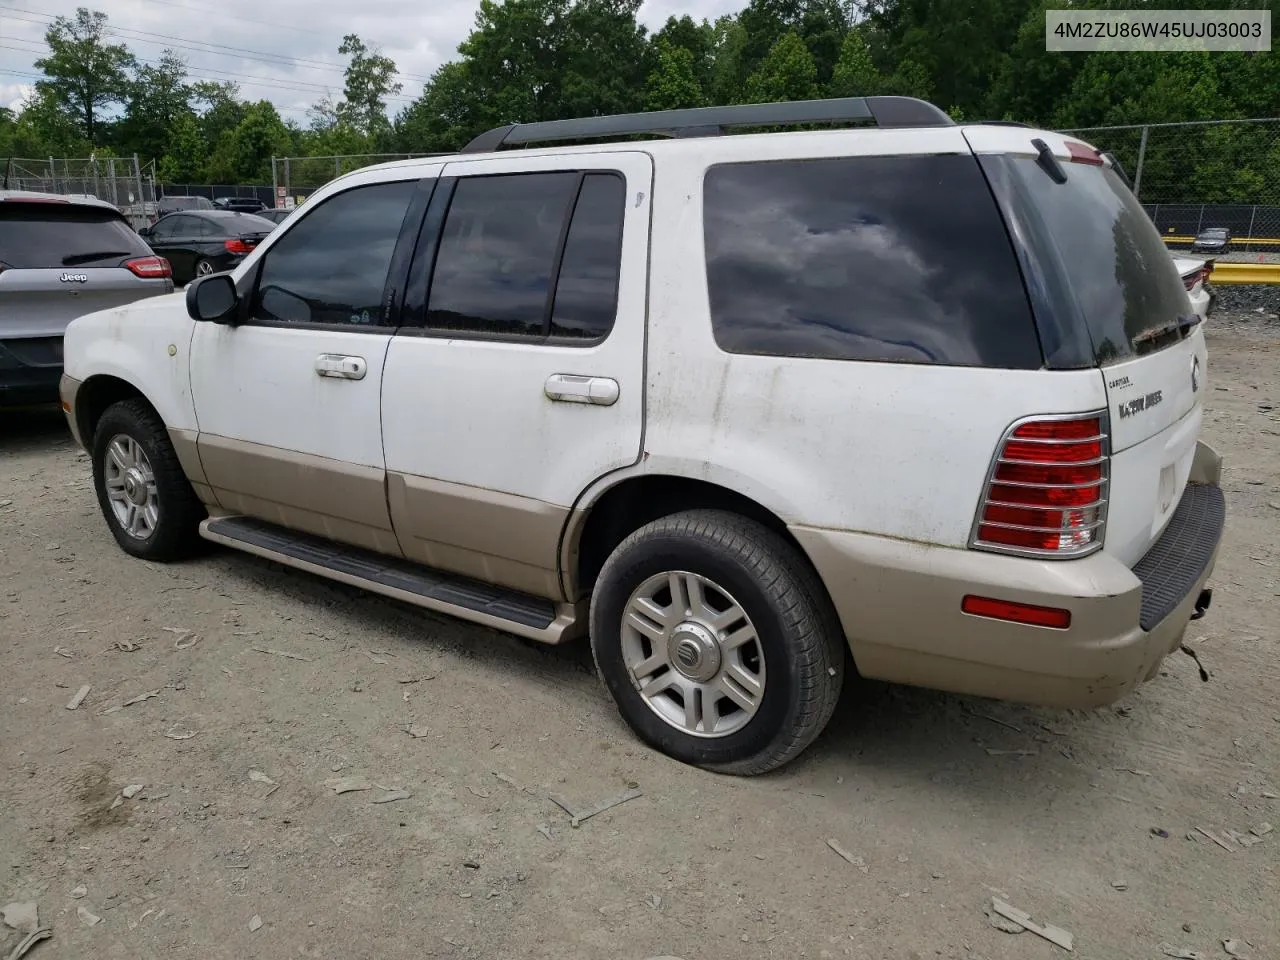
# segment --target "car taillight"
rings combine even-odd
[[[1106,512],[1109,459],[1105,413],[1073,417],[1034,419],[1017,424],[1003,437],[979,507],[971,546],[1001,552],[1040,556],[1072,557],[1091,552],[1101,545]]]
[[[239,239],[226,240],[224,246],[228,252],[234,254],[247,254],[252,251],[253,245]]]
[[[148,256],[127,261],[124,266],[137,276],[144,279],[155,279],[168,278],[172,276],[171,264],[164,258],[157,256]]]

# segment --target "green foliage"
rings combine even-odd
[[[842,43],[837,61],[834,67],[831,81],[828,87],[828,95],[832,97],[845,97],[875,95],[884,92],[885,85],[883,77],[875,66],[861,30],[855,28],[848,31]]]
[[[403,89],[402,84],[394,80],[397,71],[394,61],[367,47],[360,37],[354,34],[347,34],[338,52],[350,58],[345,73],[344,101],[335,108],[338,118],[370,140],[386,134],[391,129],[386,113],[386,96],[397,94]]]
[[[171,51],[166,50],[155,66],[144,64],[139,66],[131,83],[125,113],[115,130],[114,143],[126,154],[137,153],[141,158],[155,159],[163,156],[173,128],[179,119],[192,117],[191,90],[187,83],[186,63]]]
[[[698,79],[693,52],[688,47],[660,44],[658,50],[656,67],[647,80],[644,106],[646,110],[661,110],[702,106],[706,104],[706,98],[701,84]]]
[[[69,117],[73,117],[84,140],[97,144],[99,117],[105,109],[126,99],[130,90],[129,70],[135,65],[135,59],[125,46],[106,43],[107,15],[80,6],[73,18],[58,16],[44,35],[50,54],[34,62],[36,68],[44,72],[47,78],[36,83],[37,90],[58,106]]]
[[[813,97],[816,90],[817,68],[813,58],[804,43],[796,33],[788,32],[779,39],[747,82],[744,102],[761,103],[808,99]]]

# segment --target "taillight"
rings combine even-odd
[[[1081,416],[1030,420],[1017,424],[1003,437],[979,507],[972,544],[976,548],[1039,556],[1074,557],[1096,550],[1101,544],[1106,512],[1109,459],[1105,413]]]
[[[165,258],[157,256],[148,256],[127,261],[124,266],[137,276],[144,279],[157,279],[168,278],[172,276],[172,270],[170,264]]]
[[[238,238],[225,241],[224,246],[229,253],[236,254],[247,254],[252,251],[254,246]]]

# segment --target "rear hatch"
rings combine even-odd
[[[1166,527],[1186,485],[1200,432],[1207,361],[1203,333],[1173,259],[1136,197],[1116,173],[1085,145],[1056,135],[1013,128],[968,129],[967,134],[1008,217],[1027,278],[1049,367],[1097,366],[1107,394],[1111,463],[1104,550],[1131,567],[1143,556]]]
[[[99,206],[52,200],[30,201],[9,197],[0,202],[0,340],[61,336],[67,324],[76,317],[172,290],[171,280],[137,275],[125,264],[153,256],[152,251],[116,210]]]

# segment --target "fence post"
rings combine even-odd
[[[1251,216],[1247,236],[1247,240],[1252,240],[1254,223],[1256,216],[1257,205],[1251,206]],[[1246,243],[1246,253],[1250,244]]]
[[[277,172],[277,158],[273,155],[271,159],[272,181],[272,204],[273,208],[277,204],[279,182]]]
[[[335,155],[334,159],[335,171],[335,178],[341,175],[341,157]]]
[[[1142,129],[1135,177],[1134,182],[1134,193],[1136,197],[1140,195],[1141,180],[1149,134],[1149,125],[1144,125]]]

